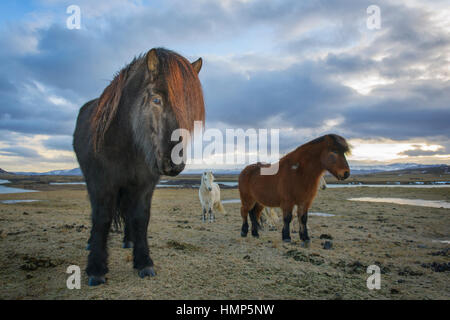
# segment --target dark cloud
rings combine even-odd
[[[442,155],[449,154],[444,151],[439,150],[435,151],[425,150],[417,149],[413,149],[415,150],[409,150],[399,153],[399,155],[408,156],[427,156]]]
[[[216,69],[215,74],[204,76],[204,83],[205,95],[208,108],[207,120],[220,121],[236,127],[254,127],[263,126],[268,119],[278,117],[280,127],[292,126],[297,127],[315,127],[321,125],[324,120],[337,117],[340,110],[354,95],[352,90],[326,78],[319,67],[309,61],[300,65],[294,65],[283,71],[260,71],[250,72],[246,74],[226,72],[216,65],[209,66]]]
[[[16,146],[17,147],[12,147],[0,148],[0,155],[7,156],[20,157],[33,158],[37,158],[41,157],[39,153],[33,149],[28,148],[24,147],[20,147]]]
[[[432,5],[419,7],[390,4],[387,0],[379,2],[383,26],[380,31],[366,30],[366,9],[372,1],[309,2],[299,1],[228,1],[227,5],[211,1],[193,1],[186,5],[184,1],[178,0],[128,10],[113,10],[124,6],[114,1],[101,7],[98,2],[83,2],[81,8],[88,16],[82,19],[82,30],[67,30],[63,17],[37,27],[18,24],[0,30],[0,130],[22,134],[46,134],[52,137],[42,142],[45,148],[56,150],[71,150],[71,137],[79,107],[91,99],[99,96],[116,72],[135,56],[153,47],[164,46],[178,51],[191,59],[207,55],[200,75],[204,90],[207,109],[207,122],[232,127],[264,127],[269,124],[276,127],[310,129],[310,134],[322,134],[329,130],[350,138],[373,138],[412,139],[422,137],[444,144],[449,143],[450,90],[448,70],[449,33],[435,25],[432,18]],[[382,77],[387,83],[364,95],[345,85],[343,80],[366,75]],[[289,149],[314,137],[283,133],[282,150]],[[337,120],[335,127],[320,129],[329,120]]]
[[[43,145],[47,148],[53,150],[62,150],[71,151],[73,150],[72,143],[73,139],[72,136],[53,136],[43,141]]]

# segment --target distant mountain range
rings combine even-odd
[[[82,174],[80,168],[73,168],[75,169],[59,170],[54,170],[46,172],[40,172],[42,173],[36,172],[9,172],[11,173],[19,175],[68,175],[81,176]]]
[[[390,171],[410,170],[414,171],[418,171],[425,170],[433,168],[438,169],[438,168],[442,169],[441,171],[445,173],[450,172],[449,165],[443,164],[435,164],[429,165],[413,163],[394,163],[396,164],[382,165],[376,165],[372,166],[368,165],[362,165],[358,166],[358,165],[351,166],[351,174],[353,175],[374,173]]]
[[[444,173],[450,173],[450,166],[443,164],[428,165],[413,163],[394,163],[396,164],[382,165],[357,165],[351,166],[351,171],[352,175],[375,173],[390,171],[409,170],[420,171],[420,169],[424,170],[433,168],[438,169]],[[5,174],[30,175],[64,175],[81,176],[81,170],[77,168],[66,170],[54,170],[40,173],[38,172],[9,172],[5,171],[0,168],[0,174]],[[239,174],[242,169],[237,168],[233,169],[215,169],[212,171],[216,174]],[[183,172],[183,174],[198,174],[203,172],[205,170],[199,169],[188,169]]]

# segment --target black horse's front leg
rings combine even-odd
[[[107,262],[107,240],[112,220],[112,213],[114,209],[110,204],[114,201],[102,200],[100,205],[93,203],[92,222],[91,236],[89,240],[89,244],[90,252],[88,258],[88,264],[86,270],[89,277],[89,286],[95,286],[106,282],[105,276],[108,271]]]
[[[131,218],[131,230],[134,240],[133,254],[134,258],[133,261],[135,269],[138,269],[138,275],[142,278],[149,276],[155,276],[156,274],[153,267],[153,262],[149,254],[149,250],[147,238],[147,233],[150,216],[150,207],[152,190],[143,194],[137,199],[137,203],[135,205],[135,210],[133,210]]]
[[[282,213],[284,217],[283,219],[284,225],[282,231],[282,240],[285,242],[291,242],[290,231],[290,224],[292,220],[292,212],[290,211]]]

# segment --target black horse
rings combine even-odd
[[[134,266],[138,271],[139,277],[154,276],[153,262],[149,254],[147,235],[152,195],[161,175],[177,175],[185,168],[185,163],[174,164],[171,159],[171,150],[180,141],[171,141],[172,131],[182,128],[192,131],[195,121],[204,121],[204,104],[202,90],[198,75],[202,65],[201,58],[192,63],[173,51],[157,48],[135,59],[118,73],[99,98],[86,103],[80,110],[74,134],[73,146],[86,182],[92,209],[92,223],[91,236],[89,241],[90,249],[86,271],[89,277],[89,285],[98,285],[104,283],[107,271],[107,238],[112,221],[125,220],[124,247],[133,243]]]

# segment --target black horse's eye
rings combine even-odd
[[[152,101],[154,104],[160,105],[161,103],[161,99],[159,98],[153,98]]]

